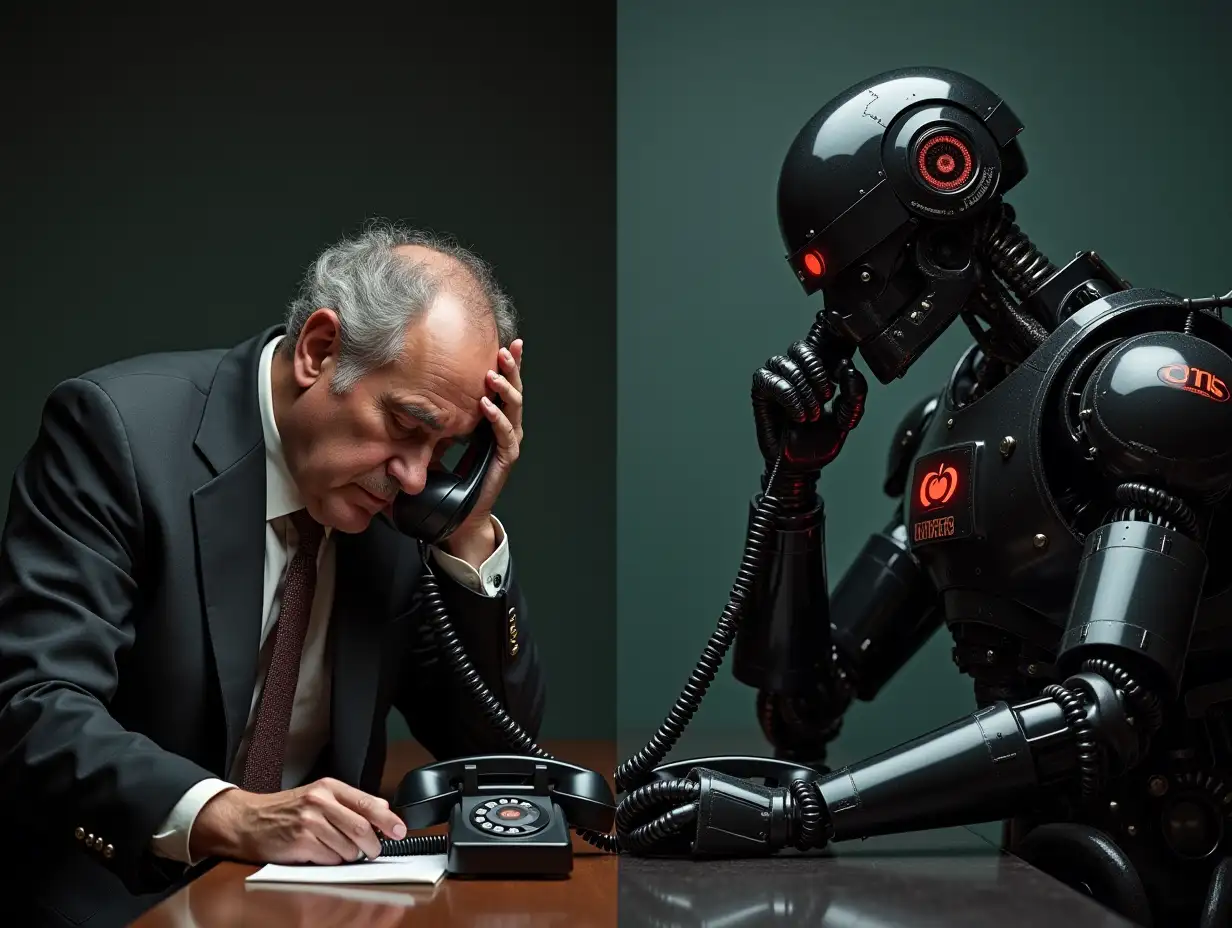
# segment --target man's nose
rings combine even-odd
[[[417,495],[425,488],[429,461],[426,455],[420,456],[408,455],[397,457],[391,461],[388,470],[389,477],[395,481],[403,492],[410,495]]]

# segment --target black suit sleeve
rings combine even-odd
[[[512,718],[532,737],[537,739],[545,706],[545,686],[538,650],[529,629],[527,607],[511,557],[505,582],[497,596],[485,596],[463,587],[433,564],[433,570],[448,617],[476,672]],[[478,754],[509,753],[510,747],[488,721],[475,699],[461,686],[431,632],[421,582],[415,592],[413,666],[404,674],[394,704],[405,718],[412,734],[437,760]]]
[[[213,774],[118,724],[107,709],[121,681],[118,668],[136,633],[129,615],[138,592],[144,539],[141,502],[124,426],[110,398],[93,382],[73,379],[59,385],[48,398],[36,442],[16,469],[0,551],[0,807],[5,818],[44,835],[49,831],[75,842],[78,828],[100,840],[89,850],[134,889],[157,886],[157,863],[148,851],[151,836],[185,790]]]

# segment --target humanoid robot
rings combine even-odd
[[[1221,317],[1232,295],[1199,300],[1130,285],[1090,251],[1057,267],[1023,235],[1004,196],[1027,175],[1018,120],[1004,100],[968,76],[932,67],[883,73],[853,86],[819,110],[794,139],[781,171],[778,210],[790,265],[807,294],[825,296],[809,335],[756,371],[751,391],[757,438],[766,464],[733,594],[678,700],[648,744],[616,770],[615,834],[577,829],[598,848],[634,855],[754,856],[883,834],[1002,820],[1006,848],[1141,925],[1232,925],[1232,720],[1232,435],[1232,330]],[[830,593],[827,581],[820,476],[862,417],[868,387],[855,353],[882,384],[894,381],[959,317],[975,339],[937,394],[920,399],[892,439],[885,483],[888,519]],[[853,699],[870,700],[943,623],[954,641],[954,663],[974,680],[977,712],[865,761],[830,772],[825,753]],[[757,691],[757,715],[776,757],[708,757],[664,763],[734,644],[734,676]],[[516,752],[549,757],[500,707],[469,664],[441,608],[431,613],[447,659]]]
[[[1220,317],[1229,297],[1194,300],[1130,285],[1090,251],[1058,267],[1030,243],[1003,197],[1026,176],[1019,122],[1005,101],[965,74],[922,67],[885,73],[851,87],[820,110],[800,131],[781,169],[777,205],[789,263],[806,293],[825,296],[810,335],[756,371],[752,395],[758,442],[767,464],[762,486],[773,501],[765,560],[750,587],[733,657],[736,678],[758,690],[758,717],[777,757],[820,772],[809,788],[777,791],[794,797],[797,846],[932,827],[1004,820],[1004,846],[1142,925],[1231,924],[1228,820],[1232,817],[1232,551],[1232,402],[1232,331]],[[862,414],[867,386],[852,360],[856,351],[881,384],[895,380],[959,317],[974,337],[941,390],[912,409],[893,438],[885,481],[889,518],[828,595],[820,476]],[[973,680],[978,710],[969,717],[842,771],[826,771],[825,753],[852,699],[870,700],[943,623],[954,640],[953,662]]]

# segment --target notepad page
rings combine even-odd
[[[340,884],[402,883],[435,884],[443,877],[446,869],[446,854],[397,857],[384,857],[352,864],[328,865],[285,865],[269,864],[247,877],[245,882],[262,882]]]

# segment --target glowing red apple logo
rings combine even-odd
[[[941,464],[936,472],[928,472],[922,480],[919,491],[919,499],[923,508],[942,505],[949,501],[957,488],[958,477],[955,468],[949,465]]]

